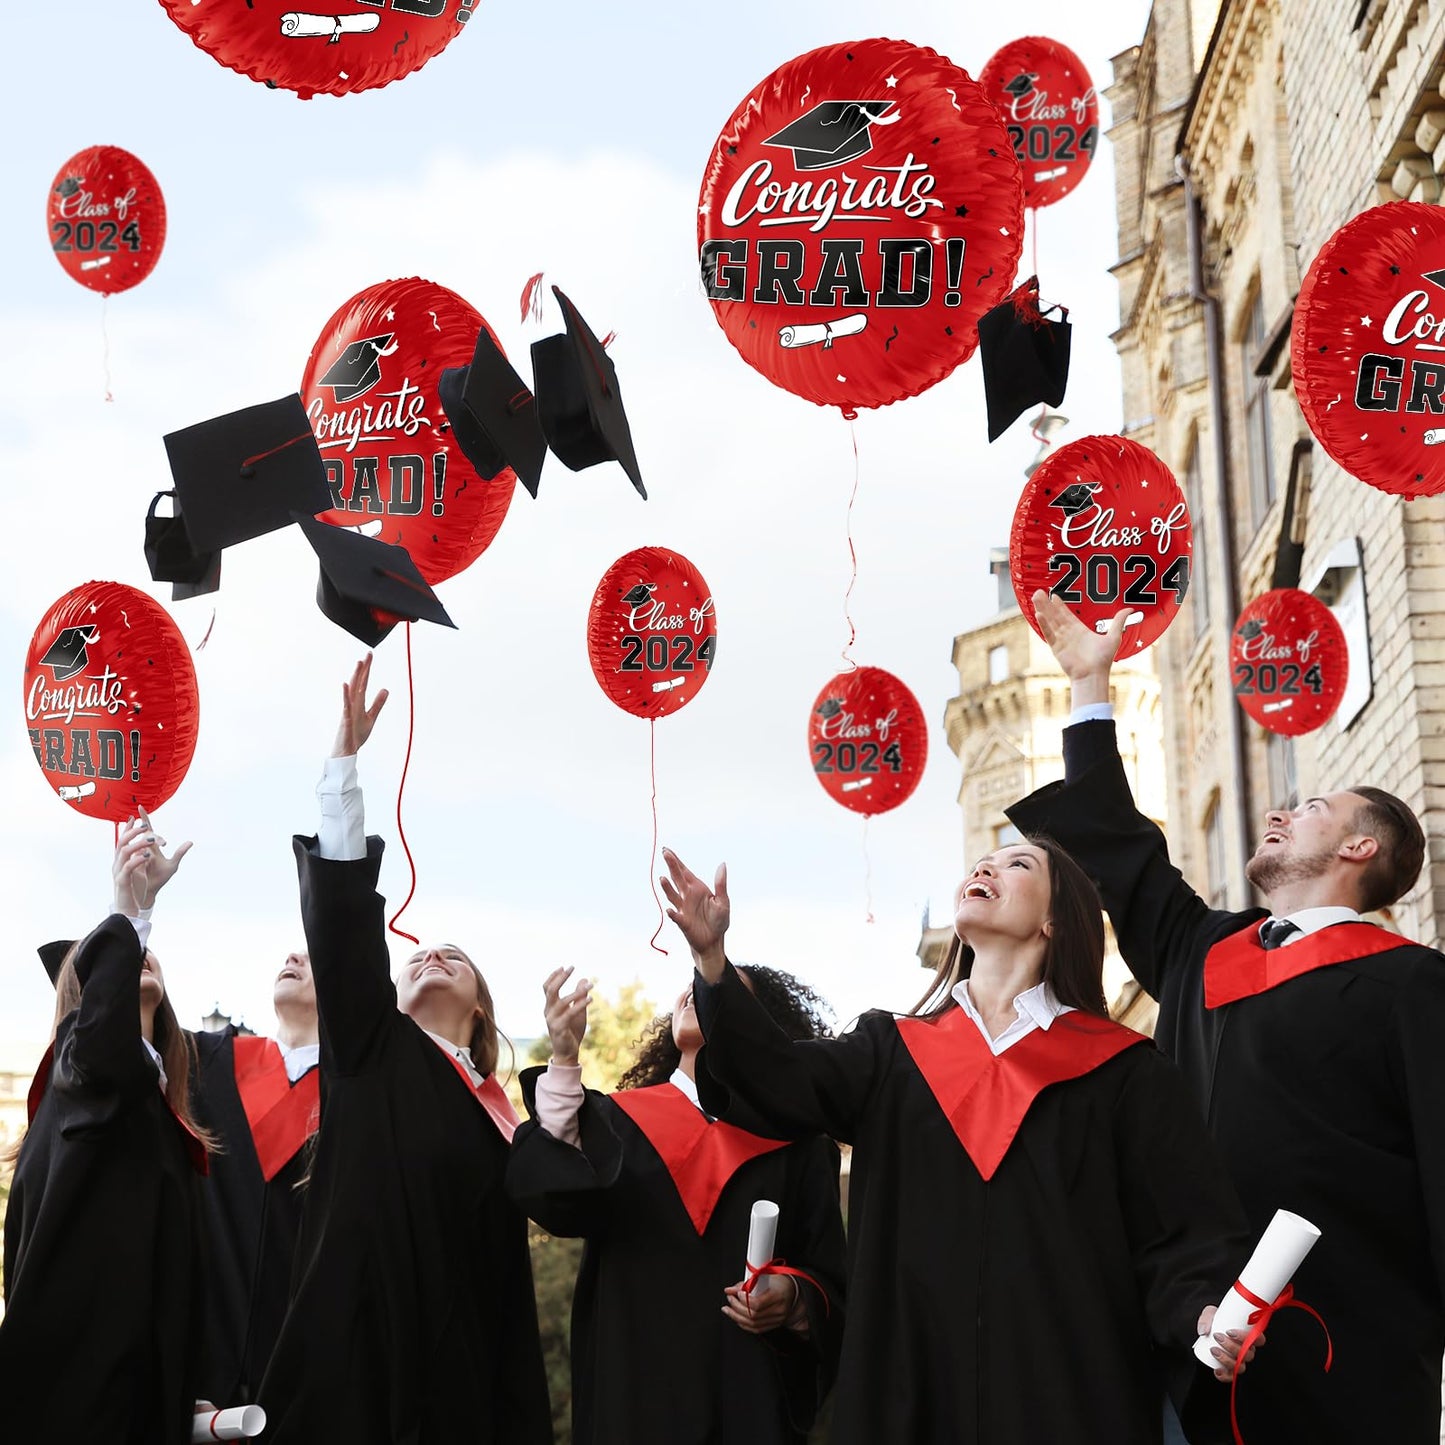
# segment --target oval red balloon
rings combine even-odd
[[[1396,201],[1360,213],[1334,233],[1314,259],[1298,294],[1292,326],[1291,363],[1297,398],[1309,428],[1332,458],[1358,479],[1387,492],[1412,497],[1445,491],[1445,212],[1437,205]]]
[[[985,64],[978,78],[986,97],[1001,111],[1022,172],[1024,205],[1032,209],[1051,205],[1068,195],[1082,180],[1093,159],[1099,138],[1097,93],[1080,58],[1056,40],[1028,36],[1005,45]]]
[[[76,154],[61,167],[52,183],[47,206],[47,220],[52,250],[69,276],[88,288],[107,295],[125,291],[147,278],[158,262],[166,237],[166,209],[159,185],[150,170],[135,156],[115,146],[95,146]]]
[[[350,298],[328,321],[309,357],[300,391],[321,450],[336,507],[320,516],[333,525],[358,527],[382,517],[381,540],[404,546],[427,582],[434,585],[464,570],[490,545],[505,519],[515,487],[515,474],[507,468],[491,481],[481,481],[457,444],[436,391],[443,369],[470,364],[479,331],[487,325],[481,315],[456,293],[426,280],[414,278],[379,283]]]
[[[1131,609],[1119,655],[1130,656],[1155,642],[1173,620],[1187,592],[1191,565],[1192,529],[1184,496],[1169,468],[1149,449],[1119,436],[1093,436],[1071,442],[1051,454],[1029,479],[1017,505],[1010,540],[1010,574],[1021,611],[1038,632],[1031,594],[1040,588],[1056,594],[1083,623],[1101,632],[1121,607]]]
[[[1018,166],[999,116],[971,77],[931,50],[897,41],[875,39],[820,48],[788,62],[753,89],[723,129],[702,183],[697,234],[704,284],[720,325],[744,359],[777,385],[810,401],[844,408],[877,407],[914,395],[947,375],[977,348],[977,319],[1008,292],[1022,245],[1022,202]]]
[[[1266,729],[1286,736],[1299,736],[1320,727],[1338,709],[1348,681],[1348,649],[1343,630],[1331,610],[1312,595],[1296,588],[1272,589],[1250,603],[1236,623],[1231,634],[1230,661],[1233,690],[1242,708]]]
[[[916,790],[927,761],[927,730],[923,712],[913,694],[897,677],[879,668],[861,667],[832,677],[815,699],[809,721],[808,742],[815,776],[831,799],[865,816],[880,814],[901,805]]]
[[[160,0],[170,19],[200,47],[222,64],[271,87],[294,91],[304,100],[318,93],[338,95],[380,87],[418,69],[455,39],[475,8],[475,0],[363,0],[347,6],[328,5],[325,13],[298,10],[290,0]]]
[[[590,662],[600,687],[615,704],[638,717],[657,718],[677,711],[694,698],[709,678],[716,652],[717,627],[713,595],[696,567],[682,555],[658,547],[643,547],[618,558],[599,582],[589,609],[587,641]]]
[[[27,652],[24,681],[24,706],[31,745],[45,778],[63,801],[88,816],[121,822],[135,815],[137,804],[153,811],[175,793],[189,768],[198,735],[199,709],[196,679],[189,649],[167,611],[149,596],[123,584],[93,581],[71,590],[52,605],[36,629]]]

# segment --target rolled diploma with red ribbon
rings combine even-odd
[[[1259,1299],[1273,1303],[1290,1282],[1298,1268],[1320,1237],[1320,1230],[1304,1218],[1285,1210],[1278,1210],[1240,1274],[1238,1283]],[[1219,1305],[1210,1333],[1199,1337],[1194,1347],[1195,1357],[1212,1370],[1219,1366],[1211,1352],[1215,1335],[1232,1330],[1248,1330],[1251,1316],[1259,1313],[1259,1306],[1244,1297],[1235,1286],[1230,1288]]]
[[[265,1427],[267,1417],[263,1407],[253,1404],[232,1408],[194,1413],[190,1439],[193,1445],[215,1440],[230,1440],[252,1438],[260,1435]]]
[[[746,1256],[746,1272],[749,1277],[754,1277],[773,1261],[773,1253],[780,1210],[778,1205],[771,1201],[759,1199],[752,1207]]]

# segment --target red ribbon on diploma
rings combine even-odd
[[[760,1277],[767,1274],[791,1276],[813,1285],[817,1289],[823,1300],[825,1308],[825,1316],[831,1311],[827,1293],[814,1277],[802,1270],[787,1266],[782,1258],[774,1258],[759,1268],[746,1264],[746,1278],[741,1288],[744,1296],[749,1296],[755,1288]]]
[[[1241,1360],[1263,1334],[1275,1313],[1285,1308],[1294,1308],[1302,1310],[1317,1320],[1325,1334],[1327,1347],[1324,1371],[1329,1372],[1333,1358],[1333,1345],[1327,1326],[1318,1311],[1294,1297],[1292,1284],[1287,1285],[1272,1303],[1256,1295],[1237,1280],[1232,1288],[1244,1299],[1256,1308],[1248,1318],[1249,1328],[1239,1352]],[[1237,1371],[1231,1379],[1230,1406],[1231,1424],[1236,1445],[1244,1445],[1236,1415],[1236,1396],[1238,1377]]]

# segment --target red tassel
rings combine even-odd
[[[601,345],[604,350],[608,349],[612,343],[616,338],[617,334],[615,330],[610,332],[601,340]]]
[[[540,322],[542,311],[542,299],[540,291],[544,273],[536,273],[528,279],[521,294],[521,321],[525,323],[529,315]]]

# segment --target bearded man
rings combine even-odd
[[[1246,874],[1269,905],[1234,913],[1209,908],[1170,863],[1164,836],[1134,805],[1115,739],[1108,679],[1128,614],[1121,612],[1102,637],[1083,625],[1051,594],[1033,597],[1041,629],[1072,687],[1074,709],[1063,735],[1065,781],[1040,789],[1007,811],[1023,833],[1048,833],[1072,853],[1098,883],[1126,964],[1160,1006],[1156,1041],[1180,1066],[1221,1152],[1257,1236],[1281,1207],[1317,1224],[1323,1236],[1295,1277],[1296,1293],[1323,1316],[1334,1344],[1333,1367],[1325,1373],[1325,1339],[1304,1311],[1284,1309],[1270,1323],[1268,1348],[1237,1389],[1240,1426],[1250,1445],[1438,1444],[1445,1320],[1445,957],[1360,918],[1394,903],[1415,886],[1426,843],[1417,818],[1401,800],[1374,787],[1352,787],[1269,812]]]

